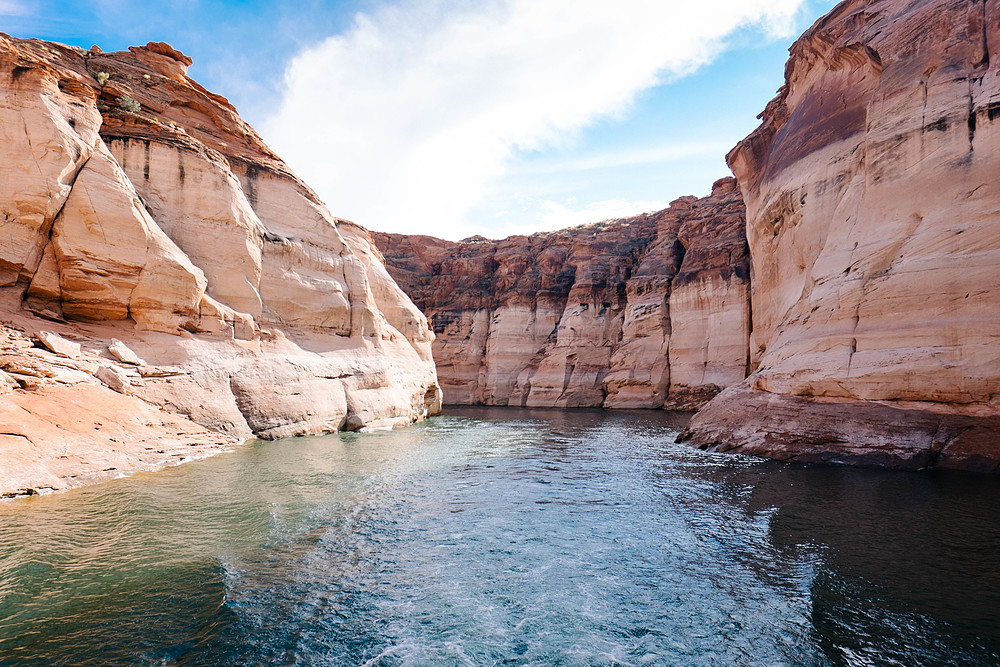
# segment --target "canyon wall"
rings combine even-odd
[[[436,335],[433,351],[447,403],[549,407],[669,408],[692,409],[746,376],[750,325],[748,253],[744,233],[744,207],[733,178],[718,180],[708,198],[680,198],[665,211],[568,229],[494,241],[477,237],[456,243],[425,236],[372,233],[391,274],[429,318]]]
[[[936,466],[996,470],[1000,455],[1000,269],[1000,136],[1000,3],[990,0],[930,0],[923,2],[848,0],[819,21],[794,44],[786,69],[786,84],[762,114],[762,125],[727,156],[746,200],[753,281],[752,376],[715,398],[692,422],[685,439],[697,445],[797,460],[859,462],[909,467]]]
[[[225,99],[206,90],[185,75],[190,59],[162,42],[109,54],[0,35],[0,128],[4,157],[0,165],[0,318],[0,459],[0,494],[59,489],[179,458],[254,435],[266,438],[408,423],[440,410],[440,398],[431,351],[432,334],[425,318],[389,276],[366,230],[331,215],[312,190],[290,171]]]

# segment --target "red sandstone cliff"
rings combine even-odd
[[[365,230],[331,215],[309,187],[300,181],[223,98],[206,90],[185,75],[190,59],[163,43],[107,54],[0,35],[0,123],[4,136],[0,176],[0,319],[0,493],[34,489],[57,489],[190,456],[200,444],[410,422],[438,409],[440,400],[430,349],[431,334],[424,317],[388,275]]]
[[[745,195],[753,272],[751,361],[756,370],[747,381],[724,392],[693,420],[686,438],[699,446],[739,450],[778,458],[996,470],[1000,455],[1000,166],[1000,3],[992,0],[848,0],[820,20],[794,44],[786,69],[786,84],[763,113],[761,126],[727,156]]]
[[[480,238],[454,244],[431,237],[373,233],[373,239],[384,255],[391,274],[429,318],[436,334],[433,351],[447,403],[560,407],[693,408],[746,375],[749,326],[749,262],[744,233],[744,208],[733,178],[717,181],[709,198],[683,197],[665,211],[558,231],[492,241]]]

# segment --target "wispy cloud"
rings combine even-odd
[[[568,160],[549,162],[540,162],[526,166],[522,166],[519,170],[521,174],[542,174],[589,171],[599,169],[655,164],[679,161],[701,156],[725,154],[732,146],[732,142],[719,142],[675,144],[642,148],[633,148],[590,155]]]
[[[287,68],[283,101],[263,130],[268,141],[318,191],[335,213],[376,229],[420,231],[453,238],[468,234],[464,216],[502,175],[512,154],[559,144],[599,119],[627,113],[637,94],[664,81],[690,73],[722,53],[727,35],[749,26],[765,34],[786,33],[802,0],[703,0],[689,4],[655,0],[497,0],[482,2],[440,0],[388,7],[371,14],[358,14],[351,29],[299,54]],[[669,159],[673,147],[616,157],[625,161]],[[599,215],[618,209],[606,202],[579,215]],[[570,167],[587,170],[601,165],[584,161]],[[550,219],[571,217],[568,212],[553,210]]]
[[[21,0],[0,0],[0,16],[9,17],[26,17],[32,15],[26,3]]]
[[[628,201],[621,199],[613,199],[593,202],[581,207],[574,207],[572,201],[562,204],[547,200],[542,203],[537,223],[532,226],[532,231],[550,231],[599,221],[633,216],[639,213],[657,211],[666,208],[669,203],[661,201]]]

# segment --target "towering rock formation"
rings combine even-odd
[[[929,465],[995,470],[1000,459],[1000,269],[1000,76],[1000,4],[991,0],[847,0],[814,25],[792,47],[783,89],[764,111],[761,126],[727,156],[746,199],[753,274],[753,329],[750,352],[755,371],[746,382],[721,393],[692,423],[687,438],[702,447],[729,448],[781,458],[876,463],[914,467]]]
[[[23,461],[22,469],[6,465],[0,491],[41,484],[60,489],[77,481],[52,473],[54,460],[75,448],[72,434],[93,422],[120,423],[119,412],[169,409],[172,425],[184,421],[207,442],[252,436],[270,437],[409,422],[440,409],[427,320],[390,278],[365,229],[335,217],[265,144],[223,97],[210,93],[185,75],[190,59],[162,42],[110,54],[0,35],[0,123],[5,157],[0,165],[0,307],[3,315],[0,408],[4,419],[0,458]],[[45,327],[83,345],[77,358],[25,346],[26,338]],[[141,368],[121,362],[107,350],[112,337],[121,339],[148,364]],[[66,405],[55,433],[33,427],[47,403]],[[91,433],[86,441],[92,452],[129,447],[119,439]],[[108,401],[112,385],[122,394]]]
[[[717,181],[709,198],[682,197],[665,211],[558,231],[491,241],[477,237],[456,244],[424,236],[373,234],[375,243],[383,250],[389,271],[431,319],[436,335],[433,351],[447,402],[457,404],[623,408],[696,407],[728,385],[741,381],[746,376],[749,327],[749,262],[744,234],[744,208],[733,178]]]

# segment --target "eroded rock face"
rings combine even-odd
[[[28,402],[36,415],[47,409],[37,401],[90,396],[100,405],[170,411],[171,420],[147,420],[151,425],[187,422],[191,434],[220,433],[205,442],[228,442],[228,437],[272,437],[411,422],[440,410],[440,396],[431,355],[432,334],[423,315],[391,279],[365,229],[336,218],[266,145],[225,99],[207,91],[185,75],[190,59],[164,43],[108,54],[0,35],[0,129],[5,157],[0,163],[0,205],[4,233],[0,239],[0,299],[8,341],[50,329],[68,338],[75,336],[103,360],[110,342],[116,340],[147,364],[138,368],[84,363],[51,388],[48,381],[3,382],[0,408],[11,413]],[[1,485],[30,488],[56,445],[36,420],[24,418],[8,429],[0,453],[13,461],[18,442],[35,458],[21,478],[9,467]],[[101,447],[102,433],[88,435],[91,458]],[[85,423],[92,415],[67,415],[63,421]],[[60,488],[49,475],[44,484]]]
[[[425,236],[374,234],[390,272],[430,318],[437,336],[433,347],[439,376],[448,403],[558,407],[693,408],[746,375],[749,328],[749,262],[743,230],[743,206],[733,178],[717,181],[709,198],[682,197],[666,211],[559,231],[492,241],[476,238],[457,244]]]
[[[905,466],[936,465],[993,469],[1000,460],[1000,436],[995,428],[1000,409],[1000,184],[995,177],[1000,167],[1000,87],[996,65],[1000,60],[1000,6],[994,2],[851,0],[839,5],[795,42],[786,70],[786,85],[764,111],[762,125],[727,156],[746,199],[754,281],[751,359],[756,370],[744,386],[725,392],[691,423],[690,440],[704,447],[716,446],[807,460],[869,452],[851,460],[888,461]],[[992,446],[984,448],[983,433],[992,432]],[[881,418],[890,407],[896,417]]]

